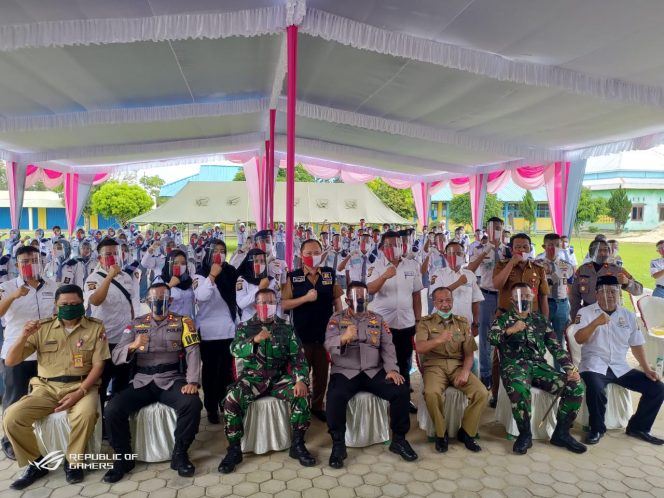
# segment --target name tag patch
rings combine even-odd
[[[295,283],[302,283],[305,281],[305,277],[303,276],[296,276],[292,278],[292,282]]]

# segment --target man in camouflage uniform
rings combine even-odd
[[[581,308],[596,303],[595,291],[597,279],[603,276],[612,276],[616,277],[622,289],[635,296],[641,295],[643,291],[643,285],[637,281],[624,268],[608,261],[611,251],[609,244],[604,240],[594,240],[589,247],[589,261],[583,264],[577,269],[570,294],[571,317],[576,317]]]
[[[527,283],[517,283],[512,286],[512,308],[495,320],[490,331],[490,342],[499,350],[502,382],[511,401],[513,415],[519,430],[519,435],[513,447],[514,453],[525,454],[532,445],[531,422],[531,402],[530,385],[561,397],[557,415],[557,424],[551,439],[553,445],[564,447],[575,453],[582,453],[586,451],[586,447],[571,436],[569,430],[575,419],[581,404],[584,390],[579,374],[568,355],[562,348],[546,318],[540,312],[530,312],[534,296],[530,287]],[[547,348],[566,373],[559,372],[549,365],[544,358]]]
[[[307,385],[309,378],[309,367],[306,361],[304,350],[292,327],[276,315],[277,299],[276,293],[272,289],[266,288],[258,291],[255,296],[256,308],[256,315],[239,326],[231,346],[231,353],[236,359],[236,369],[240,372],[236,382],[229,387],[224,403],[225,432],[229,443],[228,452],[217,469],[222,473],[231,473],[242,460],[241,441],[244,433],[243,420],[249,406],[254,400],[262,396],[271,396],[289,402],[291,411],[290,423],[293,429],[293,439],[289,454],[290,458],[298,459],[302,466],[313,466],[316,462],[305,446],[304,435],[310,424],[311,413],[309,408],[310,396]]]

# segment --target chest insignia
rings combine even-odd
[[[292,278],[292,282],[295,283],[302,283],[305,281],[305,277],[303,276],[296,276]]]

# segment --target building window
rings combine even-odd
[[[662,204],[660,204],[659,207],[659,221],[662,222],[664,221],[664,205]]]
[[[633,221],[638,222],[643,221],[643,216],[644,206],[642,205],[633,205],[632,210],[631,217],[631,221]]]
[[[550,214],[549,207],[547,203],[538,203],[537,206],[536,213],[536,217],[539,218],[549,218]]]

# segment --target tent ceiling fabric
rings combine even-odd
[[[233,152],[263,152],[270,104],[278,109],[276,153],[285,153],[285,26],[299,24],[297,156],[323,159],[400,178],[428,182],[494,170],[577,159],[664,143],[664,64],[659,53],[664,43],[664,6],[660,0],[557,0],[445,0],[187,0],[64,0],[56,2],[6,0],[0,8],[0,158],[62,171],[105,171],[202,162]]]
[[[370,223],[383,223],[406,224],[411,223],[388,208],[364,184],[320,183],[306,183],[296,182],[295,187],[295,218],[296,222],[319,223],[325,221],[355,224],[363,217]],[[248,220],[253,219],[248,197],[242,194],[247,191],[244,182],[189,182],[176,196],[158,208],[130,220],[137,223],[204,223],[219,222],[234,223],[238,220]],[[286,206],[284,202],[275,202],[274,221],[282,221],[286,219]],[[285,199],[286,183],[277,182],[275,192],[275,199]]]

